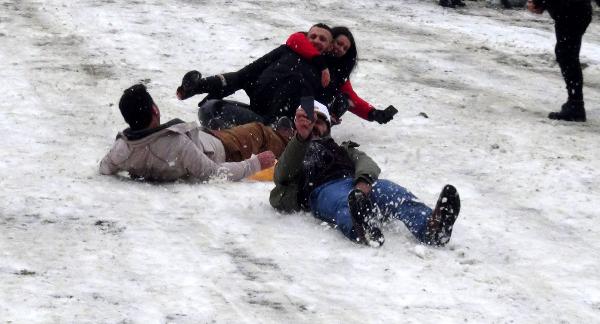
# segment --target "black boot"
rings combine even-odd
[[[453,226],[457,218],[460,211],[460,199],[457,191],[455,187],[451,185],[445,185],[441,192],[435,207],[428,222],[425,243],[428,244],[438,246],[444,246],[450,239],[452,232]]]
[[[181,86],[177,88],[177,95],[180,100],[184,100],[193,96],[197,94],[206,93],[219,93],[223,91],[225,80],[224,82],[224,77],[219,75],[206,78],[202,78],[202,76],[200,72],[194,70],[186,73],[182,80]]]
[[[555,120],[561,120],[579,122],[586,122],[586,115],[584,105],[584,100],[569,100],[562,105],[560,112],[553,112],[549,113],[548,118]]]
[[[464,7],[467,5],[461,0],[452,0],[452,4],[456,7]]]
[[[452,0],[440,0],[439,3],[440,6],[445,7],[451,8],[455,8],[455,5]]]
[[[370,199],[359,189],[354,189],[349,193],[348,198],[349,206],[353,224],[354,231],[357,237],[358,243],[366,244],[375,247],[379,247],[384,244],[385,239],[379,228],[375,227],[372,223],[375,219],[375,209]]]

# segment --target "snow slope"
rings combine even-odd
[[[132,1],[0,0],[0,127],[2,131],[0,173],[0,318],[5,323],[308,323],[377,322],[434,323],[600,323],[600,232],[599,219],[600,175],[600,26],[597,11],[585,37],[582,52],[589,122],[582,124],[550,121],[544,117],[565,101],[564,85],[553,56],[554,34],[549,16],[535,16],[522,10],[504,11],[471,1],[464,10],[445,10],[431,1],[309,1]],[[393,103],[400,111],[392,123],[382,126],[347,115],[333,133],[338,140],[353,139],[382,166],[382,177],[398,182],[432,205],[444,183],[454,183],[462,197],[462,210],[450,243],[445,249],[420,246],[399,222],[386,227],[386,243],[380,250],[356,245],[306,213],[286,215],[275,212],[268,204],[269,183],[150,184],[99,175],[96,166],[124,125],[116,104],[123,89],[141,80],[147,84],[165,119],[195,120],[197,98],[177,102],[174,92],[184,72],[196,68],[206,75],[237,69],[282,43],[288,35],[319,21],[351,27],[358,42],[360,63],[352,78],[357,93],[381,108]],[[247,100],[242,92],[233,98]]]

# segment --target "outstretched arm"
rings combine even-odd
[[[349,110],[350,111],[360,117],[369,121],[375,121],[380,124],[384,124],[392,120],[397,110],[391,106],[383,110],[376,109],[375,107],[358,96],[353,89],[349,79],[342,85],[341,89],[342,93],[346,94],[351,102]]]
[[[371,104],[359,97],[353,89],[350,80],[348,80],[341,86],[340,90],[347,95],[352,102],[350,106],[349,111],[366,120],[370,120],[369,117],[369,112],[375,109]]]
[[[239,162],[234,162],[216,163],[209,158],[190,140],[183,150],[182,161],[184,167],[191,176],[203,181],[215,177],[224,176],[227,180],[234,181],[240,180],[261,170],[261,165],[257,156],[253,156],[246,160]]]

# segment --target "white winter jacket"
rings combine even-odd
[[[173,181],[179,179],[189,179],[195,181],[204,181],[216,176],[223,176],[230,180],[237,181],[261,170],[258,158],[254,156],[242,162],[225,162],[225,150],[219,139],[203,131],[195,122],[185,123],[181,122],[158,130],[140,139],[134,140],[127,139],[126,131],[118,133],[117,138],[110,151],[100,162],[100,173],[106,175],[115,174],[121,171],[127,171],[133,177],[154,181]]]

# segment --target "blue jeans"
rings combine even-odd
[[[397,219],[402,221],[413,235],[421,242],[425,239],[427,222],[433,210],[421,202],[411,193],[406,189],[388,180],[380,179],[374,183],[369,197],[385,219]],[[353,178],[344,178],[328,182],[314,189],[310,196],[310,205],[314,216],[322,220],[336,225],[339,230],[347,237],[352,240],[356,239],[352,224],[348,201],[348,194],[353,188]]]

